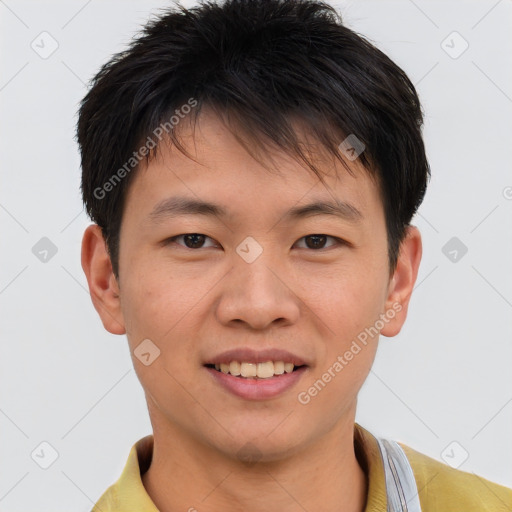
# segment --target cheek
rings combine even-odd
[[[327,326],[323,346],[324,350],[312,377],[313,381],[320,379],[319,387],[326,381],[328,390],[322,392],[322,400],[339,400],[332,394],[354,397],[368,374],[376,354],[379,330],[375,327],[382,327],[378,322],[385,300],[386,280],[381,271],[372,273],[370,267],[360,269],[352,267],[350,272],[329,283],[328,291],[324,295],[322,305],[318,304],[316,308],[323,324]]]
[[[130,329],[127,334],[132,352],[145,339],[151,340],[160,350],[159,360],[170,370],[186,373],[197,359],[197,348],[194,344],[194,333],[198,333],[198,328],[204,321],[204,315],[200,305],[208,289],[214,285],[208,279],[198,278],[198,271],[190,273],[172,271],[168,266],[147,262],[138,261],[134,259],[128,269],[122,292],[122,305],[124,318],[129,319]]]
[[[178,315],[182,304],[185,305],[188,288],[183,285],[183,279],[179,279],[176,273],[171,272],[169,268],[152,260],[149,254],[139,253],[131,247],[132,251],[130,261],[127,261],[124,268],[125,274],[122,282],[121,295],[123,311],[134,323],[134,329],[138,331],[148,329],[156,336],[160,337],[171,327],[174,316]],[[169,311],[174,313],[169,317]]]
[[[130,278],[125,284],[124,293],[127,298],[123,303],[123,314],[130,319],[131,330],[127,334],[134,367],[138,377],[143,386],[160,405],[169,401],[175,410],[179,410],[183,401],[187,399],[187,393],[182,390],[193,387],[194,367],[197,363],[197,348],[194,344],[194,337],[190,334],[196,331],[191,322],[196,321],[194,305],[198,302],[196,294],[184,285],[183,280],[171,275],[163,275],[160,270],[154,268],[148,271],[130,273]],[[142,348],[147,346],[148,342],[143,340],[150,340],[149,349],[151,356],[158,354],[150,364],[146,365],[139,357]]]
[[[312,278],[309,285],[303,288],[305,295],[308,299],[310,307],[325,321],[330,330],[330,335],[342,340],[350,335],[354,335],[369,324],[373,324],[378,317],[386,300],[387,276],[380,268],[361,262],[362,264],[347,266],[347,268],[339,268],[339,271],[322,280],[322,287],[315,288]]]
[[[330,305],[331,309],[327,320],[332,328],[329,336],[324,341],[324,353],[312,369],[310,376],[298,392],[297,400],[311,413],[307,418],[315,418],[323,414],[327,425],[334,424],[339,417],[355,407],[357,396],[372,366],[377,351],[378,333],[371,329],[380,313],[380,303],[371,295],[348,295],[340,298],[333,309],[334,300]]]

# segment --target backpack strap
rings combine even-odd
[[[387,512],[421,512],[421,508],[415,479],[412,468],[402,448],[394,441],[377,438],[384,466],[387,498]]]

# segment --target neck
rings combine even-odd
[[[253,512],[303,512],[307,510],[326,512],[364,512],[367,492],[367,477],[357,461],[354,449],[353,420],[336,426],[318,441],[286,458],[272,461],[250,463],[231,458],[185,434],[172,426],[154,429],[154,444],[152,461],[149,469],[142,477],[144,487],[154,503],[161,512],[181,511],[214,512],[220,510],[231,512],[242,510]]]

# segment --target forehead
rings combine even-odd
[[[251,140],[240,144],[239,134],[209,110],[202,111],[193,125],[185,120],[179,131],[180,142],[191,157],[184,154],[174,145],[164,139],[160,144],[156,157],[137,171],[127,195],[127,202],[136,203],[138,198],[143,198],[147,212],[152,220],[156,221],[168,214],[197,213],[226,218],[254,206],[253,213],[261,213],[261,208],[275,208],[288,205],[286,212],[289,219],[305,217],[317,213],[334,214],[355,222],[363,219],[372,205],[380,210],[382,206],[378,186],[359,160],[346,161],[351,173],[338,161],[317,143],[308,140],[307,155],[322,174],[323,181],[308,167],[294,156],[270,146],[261,151],[251,145]]]

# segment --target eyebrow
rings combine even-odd
[[[171,218],[188,215],[200,215],[209,217],[224,218],[231,218],[235,216],[222,206],[214,203],[181,196],[176,196],[165,199],[157,203],[149,215],[149,220],[154,223],[158,223],[167,218]],[[356,207],[349,203],[337,199],[332,201],[325,201],[319,200],[305,205],[293,207],[283,214],[283,218],[289,220],[295,220],[320,215],[328,215],[338,217],[344,220],[355,223],[359,222],[363,219],[363,215]]]

